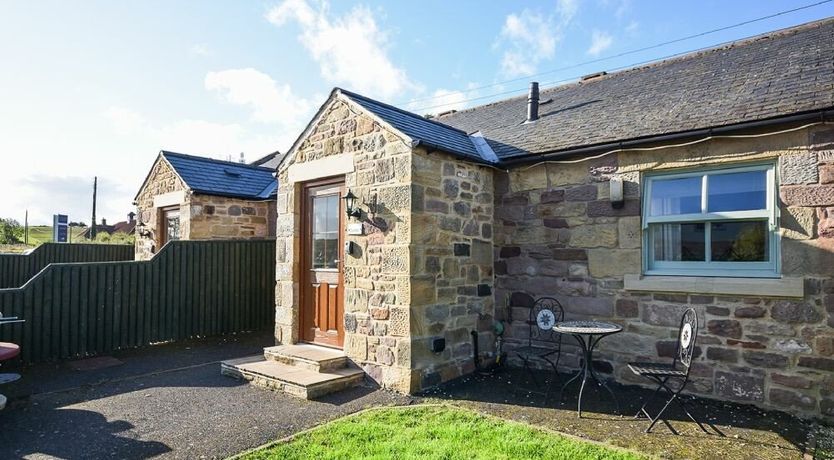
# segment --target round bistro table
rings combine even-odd
[[[622,331],[622,326],[610,322],[594,321],[563,321],[554,325],[553,330],[558,333],[572,335],[579,343],[583,353],[582,365],[578,373],[565,383],[560,390],[560,402],[565,388],[581,376],[582,378],[578,399],[578,415],[581,419],[581,413],[582,398],[585,386],[589,378],[608,391],[614,401],[619,414],[619,403],[614,393],[605,383],[596,376],[592,366],[594,350],[602,338]]]

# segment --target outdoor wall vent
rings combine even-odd
[[[527,110],[527,117],[526,122],[528,123],[536,121],[539,117],[539,82],[531,82],[529,88]]]
[[[240,173],[229,169],[224,169],[224,173],[229,176],[234,177],[240,177]]]

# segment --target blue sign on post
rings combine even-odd
[[[59,243],[67,243],[68,241],[69,228],[68,227],[68,215],[53,215],[53,241]]]

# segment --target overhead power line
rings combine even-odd
[[[516,82],[551,74],[617,58],[650,50],[696,38],[758,22],[803,10],[830,3],[834,0],[822,0],[817,2],[778,12],[768,15],[682,37],[636,49],[631,50],[608,56],[578,63],[525,76],[497,82],[444,94],[413,99],[405,102],[401,105],[412,104],[416,102],[428,101],[445,97],[455,94],[464,94],[479,90]],[[511,90],[477,97],[458,102],[468,102],[517,92],[520,90]],[[625,66],[613,70],[618,70],[653,61],[701,50],[706,48],[689,51]],[[449,105],[452,103],[445,103],[427,107],[423,107],[417,111]],[[569,81],[579,77],[575,77],[556,81],[552,83]]]

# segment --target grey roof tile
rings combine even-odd
[[[427,144],[432,147],[475,161],[484,162],[467,132],[423,117],[418,115],[366,97],[340,88],[339,91],[361,106],[415,141]]]
[[[276,193],[277,182],[273,175],[273,169],[250,165],[166,151],[161,151],[161,154],[192,191],[203,194],[256,200],[269,199]]]
[[[553,100],[540,106],[540,118],[537,122],[524,124],[526,113],[526,96],[512,98],[442,116],[437,121],[469,133],[480,130],[501,160],[645,137],[727,125],[788,115],[811,110],[834,107],[834,18],[750,38],[719,48],[694,53],[645,66],[611,74],[596,80],[575,83],[541,90],[541,101]],[[434,136],[434,129],[425,133]]]

